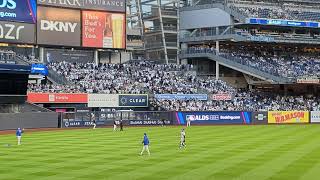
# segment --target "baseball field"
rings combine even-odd
[[[190,179],[194,180],[203,179],[215,179],[219,180],[232,179],[256,180],[275,179],[292,180],[299,179],[312,180],[320,178],[320,125],[274,125],[262,126],[201,126],[187,128],[186,133],[187,148],[183,150],[178,149],[181,127],[155,127],[127,128],[122,132],[114,132],[109,128],[67,130],[34,132],[26,130],[23,136],[21,146],[16,145],[15,134],[0,135],[0,180],[13,180],[17,179],[30,180],[42,179],[46,180],[83,179],[144,179],[148,180],[161,179]],[[149,135],[151,156],[146,155],[142,156],[138,155],[143,147],[141,143],[144,131]]]

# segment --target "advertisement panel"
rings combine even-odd
[[[320,123],[320,111],[311,111],[310,114],[311,118],[310,116],[311,123]]]
[[[36,24],[36,10],[37,6],[36,4],[36,0],[4,0],[0,1],[0,21],[7,21],[24,22]]]
[[[178,122],[178,124],[186,124],[187,121],[191,121],[191,124],[250,124],[251,122],[251,113],[249,112],[239,112],[235,111],[233,112],[225,111],[227,112],[220,111],[222,112],[216,111],[218,112],[176,112],[176,118]]]
[[[105,11],[124,12],[125,12],[126,9],[125,0],[37,0],[38,4],[52,6],[63,7],[81,9],[101,10]]]
[[[44,62],[48,63],[55,62],[64,62],[62,61],[70,62],[85,63],[89,62],[93,62],[94,58],[94,52],[92,51],[77,50],[59,49],[50,49],[46,48],[45,50],[44,48]]]
[[[110,13],[106,12],[82,11],[82,46],[86,47],[105,48],[109,48],[124,49],[126,46],[125,42],[126,40],[126,23],[125,14]]]
[[[35,43],[35,28],[34,24],[30,24],[13,22],[0,21],[0,42],[7,43],[20,43],[31,44]]]
[[[66,93],[28,93],[27,96],[27,101],[33,103],[86,103],[88,102],[88,98],[87,94],[77,93],[70,94]]]
[[[31,74],[40,74],[46,76],[48,75],[48,68],[43,64],[32,64],[31,67]]]
[[[127,125],[132,125],[137,126],[141,125],[144,126],[149,125],[147,126],[152,125],[171,125],[174,123],[170,120],[163,120],[165,121],[159,120],[129,120],[129,124]]]
[[[81,25],[80,20],[80,11],[76,10],[64,9],[44,7],[38,7],[37,16],[37,43],[40,44],[54,45],[75,46],[80,46]]]
[[[308,123],[309,121],[309,112],[307,111],[268,111],[268,123]]]
[[[93,125],[93,121],[87,120],[81,120],[67,119],[63,119],[62,126],[63,127],[67,128],[70,127],[92,127]],[[105,125],[106,121],[96,121],[96,125],[98,126],[102,126]]]
[[[274,19],[255,18],[254,18],[251,18],[247,19],[247,22],[251,24],[271,25],[284,26],[302,27],[307,27],[316,28],[320,27],[320,26],[319,22],[303,21],[286,20]]]
[[[216,93],[218,94],[213,94],[212,96],[212,100],[219,101],[225,101],[232,100],[232,95],[228,93]]]
[[[319,84],[320,82],[320,80],[319,79],[311,78],[305,78],[303,79],[297,79],[297,83],[302,84]]]
[[[88,94],[88,107],[118,107],[119,105],[119,96],[116,94]]]
[[[161,100],[204,100],[204,101],[208,100],[208,98],[207,94],[155,94],[155,98]]]
[[[261,111],[259,112],[252,112],[252,124],[268,124],[268,112],[264,111],[263,112]]]
[[[132,94],[133,95],[122,94],[124,95],[119,95],[119,107],[148,107],[148,95],[146,94],[136,94],[138,95]]]

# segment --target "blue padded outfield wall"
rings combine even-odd
[[[176,112],[176,114],[177,124],[181,124],[182,125],[186,124],[187,120],[191,120],[192,124],[200,124],[198,125],[204,124],[202,125],[209,124],[250,124],[251,122],[251,112],[247,112],[235,111],[231,112],[231,111],[219,111],[215,112]]]

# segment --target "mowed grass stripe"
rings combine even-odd
[[[85,129],[65,131],[45,132],[26,132],[23,138],[23,145],[19,147],[15,145],[9,148],[4,146],[0,146],[0,179],[170,179],[213,179],[228,179],[233,178],[260,179],[254,174],[247,174],[250,170],[263,171],[257,173],[266,174],[265,178],[282,179],[290,175],[290,179],[307,177],[311,179],[318,178],[315,173],[319,163],[313,159],[320,159],[320,154],[316,152],[320,149],[316,140],[320,137],[314,133],[320,130],[319,125],[302,126],[226,126],[192,127],[187,129],[187,149],[180,151],[178,147],[180,127],[163,127],[126,128],[124,132],[112,132],[111,128],[103,129]],[[137,155],[141,150],[141,141],[144,131],[150,135],[152,156],[150,157],[145,156],[141,157]],[[265,165],[266,163],[286,168],[270,172],[257,168]],[[11,136],[0,135],[0,142],[15,144],[15,137],[13,133]],[[289,154],[285,157],[293,159],[282,166],[278,165],[282,154]],[[304,175],[302,170],[296,170],[303,167],[307,168],[308,173]],[[304,148],[311,149],[304,154],[299,151]],[[312,139],[305,141],[305,137],[312,137]],[[298,164],[296,169],[293,164]],[[308,159],[310,152],[312,156]]]
[[[210,179],[216,173],[223,171],[228,168],[234,166],[234,164],[239,163],[246,160],[252,156],[257,156],[260,152],[261,154],[265,151],[270,150],[268,149],[272,144],[277,145],[278,143],[272,140],[268,142],[262,141],[264,136],[268,135],[267,139],[271,138],[272,139],[279,136],[286,135],[289,133],[295,134],[289,129],[285,129],[276,133],[267,134],[263,134],[256,136],[252,136],[252,138],[249,138],[251,143],[242,147],[242,151],[235,151],[231,150],[232,154],[228,154],[228,148],[221,149],[222,153],[212,159],[208,159],[206,163],[199,164],[197,168],[188,171],[180,176],[174,178],[181,179],[191,177],[201,177],[204,179]],[[240,138],[238,142],[243,142]],[[230,177],[232,177],[232,173],[230,171]],[[225,171],[226,173],[229,171]]]
[[[195,164],[196,161],[202,160],[203,164],[208,164],[206,162],[210,161],[210,157],[214,159],[222,159],[226,157],[219,154],[227,154],[229,157],[238,154],[234,150],[243,148],[249,145],[244,143],[252,143],[253,139],[247,137],[257,137],[261,132],[257,131],[256,132],[254,128],[252,133],[249,132],[245,133],[238,133],[238,138],[240,139],[232,138],[228,141],[227,136],[221,136],[220,138],[224,139],[224,142],[219,146],[214,145],[216,138],[211,139],[207,136],[203,135],[204,136],[197,136],[197,138],[203,138],[190,143],[192,147],[187,146],[187,152],[189,152],[178,158],[174,158],[162,163],[158,163],[143,170],[139,169],[134,172],[127,172],[124,174],[118,175],[115,177],[111,177],[116,179],[121,178],[127,174],[131,174],[136,178],[140,178],[140,176],[144,176],[145,179],[151,178],[154,174],[158,174],[176,176],[181,173],[186,173],[191,172],[184,167],[189,164]],[[206,146],[206,150],[198,149],[199,146]],[[202,166],[202,164],[197,164],[197,168]],[[184,170],[179,173],[177,171],[179,170]],[[233,132],[229,132],[233,136],[234,136]],[[192,166],[190,169],[191,170],[195,169]],[[141,171],[145,170],[145,173],[141,173]],[[145,176],[146,173],[150,176]],[[173,174],[169,173],[173,171]],[[187,176],[183,178],[187,178]]]
[[[308,152],[310,150],[302,151],[302,149],[306,149],[310,143],[313,144],[312,140],[316,140],[314,138],[317,133],[318,129],[309,129],[306,132],[304,127],[301,127],[299,131],[292,131],[296,134],[289,136],[280,136],[279,139],[281,139],[279,146],[271,151],[262,156],[261,163],[257,165],[249,171],[239,174],[242,179],[246,179],[251,177],[255,177],[260,180],[261,179],[266,179],[270,178],[274,174],[275,174],[280,170],[286,166],[286,164],[289,164],[296,159]],[[291,172],[294,174],[296,172]]]
[[[257,167],[266,163],[267,162],[279,157],[281,155],[287,152],[279,152],[279,150],[284,149],[289,147],[289,148],[293,150],[301,146],[305,143],[307,143],[308,142],[300,143],[295,143],[300,141],[298,140],[303,140],[308,137],[313,136],[314,132],[307,132],[310,134],[305,134],[304,130],[302,129],[302,130],[293,132],[295,133],[303,135],[304,136],[299,136],[298,139],[287,139],[285,138],[281,140],[275,140],[269,141],[271,142],[267,144],[266,149],[257,151],[257,153],[252,153],[252,155],[248,156],[248,159],[243,161],[237,162],[234,163],[234,165],[221,171],[217,173],[214,173],[209,176],[211,176],[218,179],[229,179],[233,178],[235,179],[239,178],[239,175],[241,178],[241,174],[244,174],[249,171],[255,171],[255,167]],[[269,172],[267,173],[271,173],[273,172]],[[242,178],[245,179],[247,178]]]

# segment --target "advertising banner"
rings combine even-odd
[[[232,100],[232,95],[228,93],[216,93],[218,94],[213,94],[211,99],[217,101],[225,101]]]
[[[142,125],[142,126],[147,125],[171,125],[174,123],[170,120],[163,120],[165,121],[159,120],[129,120],[129,125],[133,125],[137,126]]]
[[[161,100],[201,100],[205,101],[209,99],[208,98],[207,94],[155,94],[155,98]]]
[[[125,12],[126,9],[125,0],[37,0],[38,4],[50,6],[63,7],[81,9],[101,10],[105,11],[124,12]]]
[[[284,26],[303,27],[307,27],[316,28],[320,27],[320,26],[319,22],[303,21],[284,20],[280,19],[273,19],[255,18],[250,18],[246,20],[246,21],[251,24],[271,25]]]
[[[105,48],[109,48],[124,49],[126,46],[125,42],[126,40],[126,23],[125,14],[121,14],[104,12],[86,11],[82,11],[82,45],[85,47]]]
[[[309,112],[307,111],[268,111],[268,123],[308,123],[309,121]]]
[[[238,111],[232,112],[227,111],[225,112],[222,111],[218,112],[176,112],[176,118],[178,122],[178,124],[186,124],[187,121],[191,121],[191,124],[250,124],[251,122],[251,113],[249,112],[236,112]]]
[[[118,107],[119,105],[119,96],[116,94],[88,94],[88,107]]]
[[[44,48],[44,60],[46,63],[57,62],[64,62],[62,61],[70,62],[85,63],[89,62],[93,62],[94,58],[94,52],[92,51],[77,50],[59,49],[50,49],[46,48],[45,50]]]
[[[268,112],[264,111],[265,112],[260,111],[262,112],[252,112],[252,124],[268,124]]]
[[[48,68],[43,64],[32,64],[31,67],[31,74],[40,74],[46,76],[48,75]]]
[[[16,22],[12,22],[0,21],[0,42],[7,43],[20,43],[31,44],[35,43],[35,25],[33,24],[20,23]]]
[[[70,127],[92,127],[93,125],[93,121],[87,120],[79,120],[67,119],[63,119],[62,126],[63,127],[67,128]],[[102,126],[106,124],[104,123],[107,121],[96,121],[96,125],[98,126]]]
[[[25,22],[35,24],[36,22],[36,13],[37,9],[36,0],[1,0],[0,3],[0,21],[6,21]]]
[[[297,83],[302,84],[319,84],[320,83],[320,79],[310,78],[306,78],[302,79],[297,79]]]
[[[311,111],[310,114],[311,118],[310,116],[311,123],[320,123],[320,111]]]
[[[81,25],[80,20],[80,11],[78,10],[62,9],[56,8],[42,7],[38,7],[37,16],[37,43],[40,44],[54,45],[73,46],[80,46]]]
[[[88,98],[87,94],[78,93],[67,94],[69,93],[28,93],[27,96],[27,101],[33,103],[86,103],[88,102]]]
[[[148,95],[146,94],[141,94],[137,95],[133,94],[132,95],[126,94],[122,94],[124,95],[119,95],[119,107],[148,107]]]

